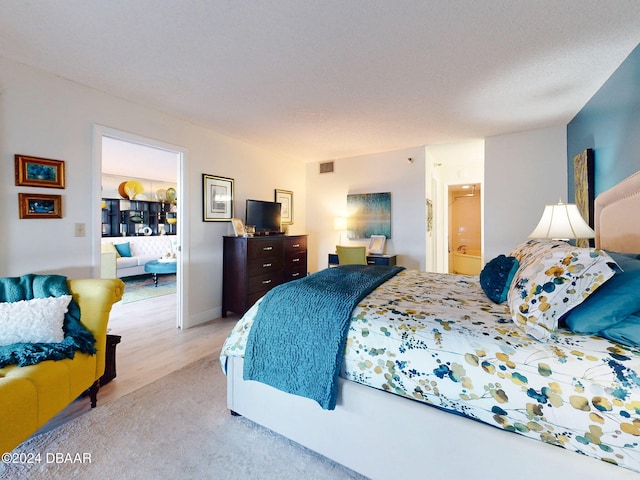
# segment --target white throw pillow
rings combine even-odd
[[[41,298],[11,302],[0,302],[0,346],[8,345],[16,343],[58,343],[63,341],[64,337],[63,325],[65,313],[72,298],[71,294],[58,297]]]

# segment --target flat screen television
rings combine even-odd
[[[246,218],[245,224],[255,226],[256,234],[271,234],[280,233],[281,229],[281,203],[275,202],[247,199],[246,202]]]

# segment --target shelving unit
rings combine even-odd
[[[176,223],[167,219],[177,218],[177,214],[171,211],[171,204],[153,201],[114,199],[104,198],[102,212],[102,236],[106,237],[142,235],[141,230],[148,226],[151,230],[153,235],[160,235],[163,227],[166,234],[171,235],[176,234]]]

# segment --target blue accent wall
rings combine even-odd
[[[595,196],[611,187],[628,176],[640,170],[640,46],[639,44],[600,89],[567,126],[568,180],[568,198],[572,203],[574,198],[573,171],[573,157],[589,147],[594,150],[595,180]]]

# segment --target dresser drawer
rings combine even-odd
[[[283,253],[283,242],[276,238],[267,240],[259,239],[250,239],[247,246],[247,256],[249,260],[257,258],[272,257],[282,257]]]
[[[265,293],[270,289],[280,284],[281,282],[281,271],[274,271],[269,273],[254,276],[249,278],[247,284],[247,291],[249,294],[258,293]]]
[[[292,237],[285,237],[284,243],[285,253],[288,254],[296,252],[304,252],[306,255],[307,249],[307,236],[294,236]]]
[[[396,255],[379,256],[375,255],[367,255],[367,264],[372,265],[379,265],[396,266]]]
[[[259,299],[263,297],[265,293],[267,293],[268,290],[264,291],[263,291],[252,293],[247,294],[247,302],[245,311],[247,310],[256,303]]]
[[[284,268],[288,269],[295,268],[302,268],[306,270],[307,256],[306,252],[296,252],[292,253],[285,254]]]
[[[254,276],[281,270],[283,261],[281,256],[271,256],[267,257],[256,258],[250,259],[247,265],[247,276]]]
[[[287,282],[301,278],[305,277],[307,274],[306,264],[304,267],[288,269],[283,273],[283,282]]]

